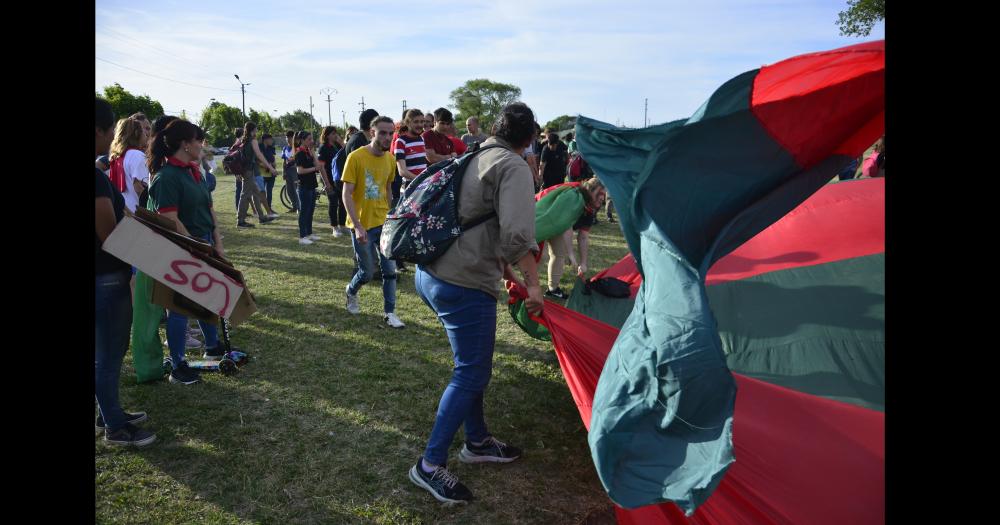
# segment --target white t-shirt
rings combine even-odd
[[[148,184],[150,176],[146,163],[145,154],[139,150],[129,150],[124,154],[123,166],[125,177],[125,191],[122,192],[126,206],[130,211],[134,212],[138,205],[139,201],[139,194],[135,191],[133,180],[137,179]]]

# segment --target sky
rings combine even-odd
[[[647,98],[649,125],[688,117],[725,81],[741,73],[800,54],[826,50],[884,38],[884,22],[878,23],[868,37],[841,37],[836,22],[847,0],[648,1],[524,0],[426,0],[410,3],[228,1],[205,0],[200,2],[96,0],[95,91],[117,82],[130,92],[159,100],[168,114],[186,113],[195,122],[212,98],[235,107],[242,105],[239,77],[246,83],[246,107],[281,115],[299,109],[312,112],[323,125],[328,123],[327,87],[334,90],[328,112],[335,124],[356,123],[362,102],[398,120],[404,106],[430,111],[451,104],[449,93],[470,79],[483,78],[516,85],[542,125],[562,114],[582,115],[621,126],[642,127]]]

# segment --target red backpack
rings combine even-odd
[[[244,158],[242,141],[239,140],[231,146],[227,154],[222,161],[224,172],[231,175],[242,175],[246,170],[246,162]]]
[[[590,169],[588,164],[581,155],[576,155],[570,163],[568,167],[568,174],[570,182],[577,182],[589,178],[593,175],[593,171]]]

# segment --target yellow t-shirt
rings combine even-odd
[[[342,182],[355,184],[352,196],[360,222],[363,228],[367,230],[383,225],[389,210],[389,202],[391,198],[391,190],[389,186],[395,175],[395,157],[388,152],[378,157],[369,152],[367,147],[362,147],[348,154],[342,176]],[[348,214],[346,225],[351,228],[355,227]]]

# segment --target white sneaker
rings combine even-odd
[[[340,237],[343,235],[342,231],[338,228],[333,228],[332,235],[334,238]]]
[[[202,342],[194,337],[190,334],[186,335],[185,347],[188,349],[201,348],[203,344]]]
[[[280,217],[280,215],[276,213],[273,212],[269,214],[268,213],[267,217],[272,219],[276,219]]]
[[[399,329],[405,327],[405,325],[398,317],[395,313],[385,313],[384,316],[384,320],[387,325],[393,328]]]
[[[311,234],[309,237],[309,239],[313,241],[317,241],[321,240],[321,236],[320,236],[316,234]]]
[[[304,237],[299,239],[299,244],[302,245],[310,245],[314,242],[307,237]]]
[[[345,287],[346,301],[346,305],[347,311],[353,315],[358,315],[360,312],[360,308],[357,295],[349,293],[349,284]]]

